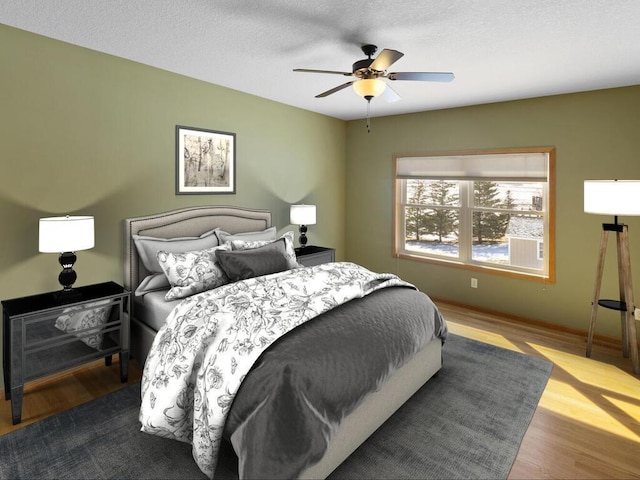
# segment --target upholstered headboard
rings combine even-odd
[[[234,234],[244,232],[263,230],[271,226],[272,217],[270,211],[228,206],[203,206],[180,209],[141,217],[124,219],[124,232],[125,238],[124,261],[124,288],[134,292],[140,283],[149,273],[144,266],[139,256],[133,240],[133,235],[142,235],[163,238],[196,237],[217,227],[224,231]]]

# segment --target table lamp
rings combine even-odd
[[[307,241],[306,233],[307,231],[307,225],[312,225],[316,223],[316,205],[309,205],[299,204],[297,205],[291,205],[290,210],[290,223],[294,225],[299,225],[299,230],[300,234],[299,241],[302,248],[306,247]]]
[[[73,285],[77,278],[77,273],[72,269],[77,259],[75,252],[77,251],[90,249],[94,247],[94,216],[64,216],[41,218],[39,222],[39,251],[45,253],[59,253],[59,263],[63,268],[58,279],[63,288],[63,293],[69,294],[73,292]]]

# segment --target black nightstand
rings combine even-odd
[[[121,382],[126,382],[128,377],[129,343],[129,318],[126,312],[129,308],[130,292],[114,282],[107,282],[75,288],[72,297],[59,296],[60,291],[2,301],[3,319],[3,374],[6,400],[11,400],[12,418],[14,425],[21,421],[23,391],[25,382],[100,358],[105,358],[105,364],[110,366],[112,354],[119,354]]]
[[[316,246],[307,246],[305,247],[300,247],[295,249],[297,260],[299,263],[306,267],[313,266],[325,263],[335,262],[335,249],[331,248]]]

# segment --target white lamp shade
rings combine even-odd
[[[383,93],[386,87],[386,83],[384,81],[376,79],[361,79],[353,83],[353,87],[357,94],[363,97],[372,96],[370,97],[375,97]]]
[[[624,216],[635,216],[640,215],[640,180],[586,180],[584,183],[584,211],[588,213],[605,215]]]
[[[94,248],[94,217],[90,216],[65,216],[63,217],[55,217],[41,218],[39,222],[39,251],[46,253],[55,253],[72,252]]]
[[[290,210],[290,223],[294,225],[314,225],[316,222],[316,205],[291,205]]]

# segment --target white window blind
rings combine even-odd
[[[397,157],[396,172],[396,178],[401,179],[418,178],[444,180],[477,180],[490,179],[494,181],[546,181],[548,177],[549,163],[549,154],[545,152],[529,152],[521,153],[423,156]]]

